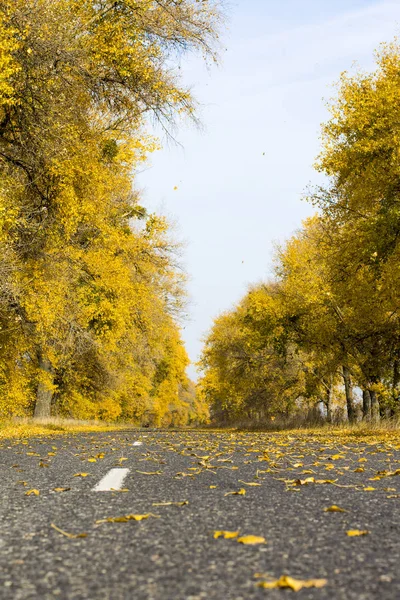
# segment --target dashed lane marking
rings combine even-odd
[[[108,472],[92,490],[93,491],[116,491],[120,490],[124,481],[130,470],[131,469],[125,468],[113,468]]]

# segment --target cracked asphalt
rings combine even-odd
[[[247,600],[295,598],[304,599],[378,600],[400,599],[400,517],[400,439],[397,433],[383,438],[300,434],[236,433],[229,432],[132,430],[121,432],[81,434],[2,441],[0,448],[0,599],[5,600],[49,599],[87,600]],[[257,582],[278,580],[283,574],[302,580],[327,579],[323,588],[305,588],[297,592],[287,589],[261,589]],[[122,491],[92,492],[92,488],[113,468],[129,468]],[[213,538],[216,530],[240,531],[240,535],[263,536],[266,543],[245,546],[234,539]],[[152,513],[142,521],[95,523],[108,518]],[[369,531],[365,536],[348,537],[347,530]],[[347,512],[324,512],[332,504],[343,508]],[[184,505],[153,506],[158,503],[186,501]],[[245,495],[224,495],[245,489]],[[86,537],[65,536],[85,533]],[[53,530],[51,523],[64,532]]]

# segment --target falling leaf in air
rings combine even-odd
[[[219,539],[217,538],[222,537],[225,539],[230,539],[237,538],[239,535],[239,531],[232,531],[216,530],[213,535],[214,539]]]
[[[250,535],[246,535],[248,536],[244,536],[237,538],[237,542],[247,545],[251,545],[262,544],[266,542],[265,538],[260,536]]]
[[[246,490],[243,488],[242,488],[238,491],[228,492],[224,494],[224,496],[237,495],[244,495],[246,494]]]
[[[87,537],[87,533],[83,533],[75,534],[69,533],[56,526],[54,523],[51,523],[51,527],[61,534],[71,539],[82,538],[83,538]]]
[[[352,537],[362,536],[367,535],[370,533],[368,530],[347,530],[346,532],[347,536]]]
[[[334,505],[331,506],[326,508],[324,508],[324,512],[339,512],[343,513],[348,512],[348,511],[338,506]]]
[[[131,520],[137,521],[141,521],[150,518],[150,517],[159,518],[158,516],[151,513],[145,514],[131,514],[118,517],[110,517],[102,519],[95,521],[96,524],[99,524],[107,522],[116,523],[123,523],[127,522]]]
[[[257,585],[262,588],[267,589],[284,588],[288,588],[296,592],[304,588],[320,588],[325,586],[328,580],[323,579],[298,580],[288,576],[282,575],[278,580],[271,582],[259,582]]]

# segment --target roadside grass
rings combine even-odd
[[[312,437],[314,441],[319,438],[322,443],[324,439],[333,439],[361,441],[366,440],[386,441],[391,440],[400,444],[400,417],[392,418],[383,419],[378,423],[374,423],[362,421],[352,424],[346,422],[337,424],[329,424],[321,420],[313,421],[298,420],[291,418],[287,420],[272,421],[265,424],[257,424],[237,423],[231,424],[225,428],[214,428],[210,427],[208,431],[227,431],[241,433],[252,433],[257,434],[266,433],[277,437],[281,436],[286,438],[289,436],[293,436],[305,438]]]
[[[353,424],[346,423],[331,425],[323,422],[301,421],[297,422],[293,419],[270,422],[264,425],[250,425],[242,423],[237,423],[224,427],[212,425],[200,427],[188,427],[165,429],[159,431],[178,431],[210,433],[238,433],[269,434],[275,437],[282,437],[286,438],[292,436],[317,439],[321,441],[336,439],[340,440],[357,441],[368,440],[385,441],[392,440],[400,444],[400,418],[392,419],[385,419],[378,423],[360,422]],[[31,437],[79,433],[112,432],[140,429],[137,425],[130,423],[113,423],[96,420],[79,420],[56,417],[48,419],[36,419],[25,417],[0,421],[0,439],[15,438],[27,438]]]
[[[54,417],[49,419],[17,418],[10,420],[0,421],[0,439],[15,438],[23,438],[46,435],[56,435],[73,433],[118,431],[137,428],[133,425],[124,423],[118,424],[99,421],[66,419]]]

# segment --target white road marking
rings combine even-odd
[[[136,446],[141,446],[142,444],[142,442],[138,441],[136,441],[131,445]]]
[[[92,490],[93,491],[117,491],[121,489],[124,480],[128,474],[131,469],[125,468],[113,468],[108,472]]]

